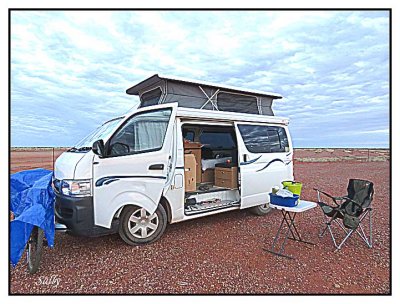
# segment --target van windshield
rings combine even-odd
[[[80,141],[72,148],[69,150],[70,152],[81,151],[88,151],[91,149],[92,145],[96,140],[103,139],[103,140],[109,136],[115,129],[122,119],[124,117],[120,117],[109,121],[105,123],[93,131],[88,135]]]

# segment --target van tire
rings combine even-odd
[[[271,210],[270,206],[269,208],[269,203],[268,203],[253,207],[250,210],[254,215],[261,216],[268,214]]]
[[[155,212],[151,216],[144,208],[137,206],[126,206],[123,210],[120,217],[119,232],[120,237],[128,244],[133,246],[149,244],[158,240],[165,231],[167,223],[167,214],[163,206],[159,204]],[[149,232],[149,236],[145,236],[148,234]],[[145,214],[147,218],[144,217]]]

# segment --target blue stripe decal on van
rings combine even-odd
[[[260,156],[252,160],[244,162],[241,162],[240,165],[245,165],[250,164],[255,162],[261,158],[261,154]]]
[[[256,171],[257,172],[259,172],[267,168],[273,163],[277,161],[284,163],[286,165],[283,160],[276,158],[278,159],[274,159],[269,162],[266,166]]]
[[[162,179],[166,179],[166,177],[164,176],[152,176],[144,175],[142,176],[137,175],[133,176],[114,176],[104,177],[97,180],[95,184],[97,186],[95,187],[100,187],[104,185],[107,185],[115,181],[126,178],[151,178]]]

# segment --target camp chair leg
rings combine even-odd
[[[336,249],[334,250],[336,251],[341,249],[341,247],[347,239],[349,237],[350,231],[346,230],[346,228],[337,220],[339,219],[332,218],[330,222],[327,223],[327,228],[324,230],[328,230],[330,234],[332,240]],[[340,245],[337,244],[336,239],[334,235],[331,227],[333,223],[336,223],[343,231],[345,235],[343,240]]]
[[[370,242],[370,248],[374,247],[373,246],[373,234],[372,230],[373,228],[372,223],[373,219],[372,214],[372,209],[370,209],[369,212],[369,226],[370,232],[369,230]]]
[[[335,248],[338,248],[338,246],[336,242],[336,240],[333,234],[331,227],[331,225],[328,225],[328,229],[330,233],[331,238],[334,244]]]
[[[330,224],[330,222],[326,216],[324,218],[324,226],[321,232],[320,234],[319,232],[319,237],[321,238],[325,233],[328,229],[328,227]]]
[[[372,248],[372,241],[373,237],[372,232],[372,210],[369,210],[361,216],[359,226],[361,233],[357,230],[358,235],[360,236],[362,240],[366,243],[369,248]],[[367,214],[368,212],[369,222],[369,237],[367,237],[365,233],[362,225],[362,221],[366,218]]]
[[[330,220],[329,219],[322,211],[322,218],[324,222],[324,227],[323,225],[322,230],[319,234],[320,239],[324,234],[328,228],[327,227],[328,224]],[[320,201],[319,192],[318,193],[318,201]]]
[[[326,224],[325,222],[325,226],[321,233],[319,235],[320,238],[324,235],[328,228],[327,222]]]
[[[335,222],[339,225],[338,226],[343,230],[345,236],[347,236],[347,235],[349,231],[347,230],[346,229],[343,225],[343,224],[338,221]]]
[[[360,223],[359,227],[361,231],[361,233],[360,233],[357,231],[362,240],[366,243],[369,248],[371,248],[370,243],[368,239],[365,234],[365,233],[363,228]]]
[[[330,219],[323,213],[324,226],[320,234],[319,235],[320,239],[323,236],[328,229],[328,227],[331,223],[332,222],[332,218]]]
[[[338,225],[346,234],[345,238],[343,239],[341,243],[337,247],[333,236],[331,233],[336,248],[335,252],[336,251],[340,250],[349,237],[355,232],[359,235],[362,240],[366,243],[369,248],[372,248],[372,214],[371,215],[372,210],[368,210],[360,217],[360,221],[359,225],[357,229],[351,230],[346,230],[344,226],[339,222],[335,221]],[[364,229],[362,225],[362,221],[367,217],[368,214],[369,220],[369,237],[366,236]]]
[[[342,241],[335,251],[335,252],[341,249],[344,244],[347,240],[354,232],[356,230],[351,230],[347,235]]]
[[[338,247],[336,241],[335,237],[334,236],[331,228],[331,224],[334,222],[336,222],[335,218],[333,216],[330,220],[325,214],[323,214],[324,218],[324,222],[325,226],[321,233],[319,234],[319,238],[322,238],[326,231],[329,231],[330,235],[336,249]]]
[[[329,221],[328,218],[325,214],[324,216],[326,221],[325,224],[326,226],[322,232],[320,233],[319,237],[321,238],[328,229],[329,232],[335,247],[337,248],[338,247],[336,241],[335,236],[334,238],[333,232],[331,226],[333,223],[337,223],[340,227],[340,223],[337,220],[336,216],[331,217],[331,218]],[[345,227],[341,227],[344,231],[347,236],[347,231],[343,228]]]
[[[372,208],[368,210],[369,216],[369,243],[367,243],[368,247],[371,248],[373,247],[373,235],[372,228],[373,230],[372,221]]]

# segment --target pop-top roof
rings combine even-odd
[[[167,77],[156,74],[129,88],[126,92],[131,95],[138,95],[140,98],[140,108],[159,104],[177,102],[179,107],[231,112],[266,115],[273,116],[272,106],[273,100],[283,98],[279,94],[246,89],[241,88],[210,83],[206,82],[175,77]]]
[[[157,83],[161,80],[171,80],[175,82],[179,82],[184,83],[200,85],[231,91],[239,93],[246,93],[254,95],[262,96],[266,96],[274,99],[278,99],[282,98],[282,95],[276,93],[260,91],[258,90],[246,89],[238,87],[223,85],[207,82],[201,81],[172,76],[168,76],[156,74],[146,79],[126,90],[126,93],[130,95],[139,95],[141,91],[143,91]]]

